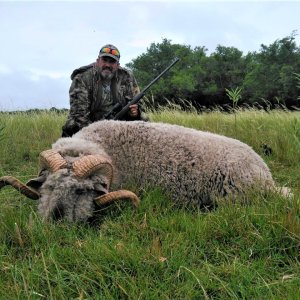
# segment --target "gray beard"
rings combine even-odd
[[[101,75],[102,79],[106,80],[110,80],[114,77],[114,73],[109,73],[101,72]]]

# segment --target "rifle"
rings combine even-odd
[[[121,104],[117,103],[112,109],[111,111],[104,115],[104,119],[106,119],[121,120],[124,116],[130,109],[129,107],[134,104],[138,103],[144,96],[147,90],[157,81],[172,67],[180,60],[177,56],[168,67],[154,79],[138,94],[131,99],[122,109]]]

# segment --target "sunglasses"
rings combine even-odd
[[[118,57],[119,59],[120,55],[120,54],[118,50],[109,48],[107,47],[105,47],[101,49],[100,52],[100,53],[104,53],[111,54]]]

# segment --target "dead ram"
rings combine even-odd
[[[41,216],[46,219],[65,219],[72,222],[84,221],[93,215],[97,205],[128,198],[137,206],[140,199],[131,191],[123,190],[123,186],[131,182],[139,186],[158,186],[176,203],[196,205],[200,207],[211,207],[216,205],[219,198],[242,200],[249,190],[257,187],[261,190],[277,190],[268,167],[260,156],[247,145],[237,140],[219,135],[174,125],[160,123],[140,122],[106,121],[99,121],[84,128],[71,138],[61,138],[53,145],[51,150],[43,151],[40,155],[40,172],[39,177],[24,184],[12,176],[5,176],[0,179],[0,188],[6,185],[11,185],[29,198],[39,200],[38,210]]]

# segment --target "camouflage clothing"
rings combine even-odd
[[[67,122],[63,127],[63,136],[71,136],[82,128],[93,122],[103,119],[105,114],[111,110],[116,103],[120,103],[124,107],[131,98],[140,92],[139,88],[133,74],[124,68],[119,67],[113,79],[108,82],[103,81],[100,75],[99,67],[94,63],[75,70],[74,71],[71,76],[72,82],[69,92],[70,98],[70,110]],[[128,114],[125,119],[129,121],[142,119],[140,111],[137,117],[133,118]]]

